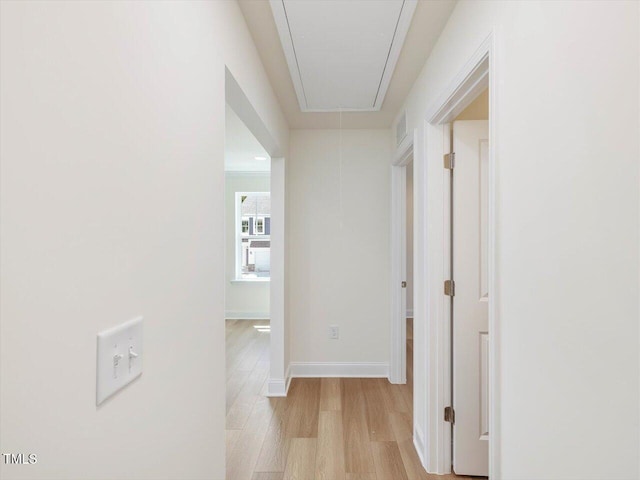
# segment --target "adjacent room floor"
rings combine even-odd
[[[227,390],[226,442],[227,480],[431,480],[462,477],[428,475],[422,467],[412,442],[412,393],[413,351],[412,321],[408,319],[407,344],[407,385],[391,385],[387,379],[333,378],[293,379],[287,398],[265,398],[269,364],[269,335],[266,321],[229,320],[226,325]]]

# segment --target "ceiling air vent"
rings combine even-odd
[[[406,110],[400,117],[396,125],[396,146],[399,146],[406,136],[407,134]]]

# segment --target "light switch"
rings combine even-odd
[[[330,325],[329,330],[329,339],[338,339],[339,337],[339,326],[335,325]]]
[[[142,350],[143,317],[138,317],[113,328],[100,332],[97,339],[97,380],[96,401],[98,405],[142,374],[143,348]]]

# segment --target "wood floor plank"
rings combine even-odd
[[[341,410],[341,403],[340,382],[340,378],[321,378],[321,385],[320,411],[332,411]]]
[[[433,476],[429,475],[423,468],[415,448],[412,437],[411,437],[397,442],[397,443],[408,480],[435,480]]]
[[[398,385],[398,389],[400,393],[404,399],[405,403],[410,406],[410,408],[409,412],[412,413],[413,409],[413,391],[412,387],[407,384],[403,384],[405,385]]]
[[[231,454],[242,432],[241,430],[225,430],[225,442],[226,460],[228,463]]]
[[[375,473],[369,435],[369,431],[367,423],[364,397],[362,389],[361,379],[353,378],[342,378],[341,383],[343,428],[344,442],[345,466],[346,473]]]
[[[317,438],[292,438],[286,468],[284,473],[283,480],[314,480]]]
[[[383,442],[372,442],[372,447],[377,479],[409,480],[408,479],[401,455],[396,441],[385,441]]]
[[[262,397],[256,402],[249,418],[229,456],[227,464],[226,475],[227,480],[251,480],[253,476],[255,466],[257,462],[258,456],[271,420],[274,409],[274,399]]]
[[[255,337],[248,347],[239,354],[235,361],[235,370],[252,370],[256,365],[259,359],[263,344],[263,339]]]
[[[226,429],[243,429],[256,402],[261,397],[260,393],[265,382],[268,376],[268,370],[263,368],[256,368],[250,374],[239,393],[237,395],[226,416]]]
[[[385,407],[389,412],[410,412],[412,407],[412,406],[408,404],[405,397],[401,391],[401,385],[394,385],[389,382],[388,379],[383,378],[379,378],[374,380],[376,380],[379,386],[380,391],[381,391]]]
[[[287,406],[292,399],[286,397],[279,398],[261,449],[255,469],[258,472],[284,472],[286,464],[290,443],[290,439],[286,437],[286,424]]]
[[[369,437],[371,441],[395,441],[389,417],[389,412],[385,406],[385,401],[381,390],[381,386],[378,379],[362,379],[362,386],[364,394],[367,417],[367,423],[369,430]]]
[[[244,321],[231,327],[245,332],[249,332],[250,336],[244,336],[237,339],[240,345],[234,344],[232,349],[228,348],[226,353],[227,363],[227,381],[226,386],[227,416],[240,395],[245,395],[239,401],[246,402],[247,398],[259,394],[257,387],[262,385],[268,373],[269,367],[268,360],[264,363],[263,358],[269,347],[268,338],[258,338],[260,334],[256,333],[252,327]],[[248,355],[252,361],[244,363],[237,357],[247,354],[247,349],[253,350]],[[239,428],[237,424],[228,424],[227,428]],[[246,348],[241,348],[244,341]],[[246,385],[250,381],[252,385]],[[251,407],[252,401],[248,405]]]
[[[404,412],[392,412],[390,416],[391,423],[396,441],[400,442],[400,441],[413,438],[413,430],[411,414]]]
[[[238,367],[242,361],[245,355],[253,355],[253,353],[258,347],[256,332],[252,329],[248,329],[243,326],[243,330],[240,334],[230,346],[227,342],[226,363],[226,377],[228,381],[231,377],[239,369]],[[245,370],[251,370],[253,366],[252,364],[249,368],[245,368]]]
[[[346,474],[345,469],[344,448],[343,450],[344,439],[342,421],[342,413],[339,411],[321,411],[319,415],[318,437],[317,446],[315,476],[315,480],[345,480]]]
[[[320,378],[297,378],[292,380],[292,386],[290,390],[290,395],[292,395],[292,402],[287,414],[287,419],[286,436],[289,438],[317,438],[318,430],[318,422],[320,391]]]
[[[329,378],[317,379],[293,379],[288,397],[273,399],[265,398],[269,367],[269,336],[252,328],[258,321],[228,321],[226,339],[227,371],[228,424],[237,428],[226,431],[227,480],[470,480],[466,477],[429,475],[423,469],[413,443],[413,413],[412,368],[413,356],[410,323],[407,324],[407,385],[392,385],[385,379]]]
[[[225,331],[225,339],[227,339],[231,336],[232,337],[236,335],[238,331],[238,329],[234,327],[237,320],[226,320],[225,323],[226,326]]]
[[[255,472],[252,478],[252,480],[283,480],[284,472]]]
[[[404,467],[407,475],[408,480],[428,480],[433,477],[428,475],[422,466],[413,443],[413,433],[412,418],[411,414],[404,412],[392,412],[391,417],[391,421]]]
[[[234,375],[229,378],[226,383],[226,415],[229,411],[250,375],[251,371],[236,371]]]

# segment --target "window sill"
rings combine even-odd
[[[270,282],[270,278],[266,278],[262,277],[264,278],[241,279],[233,279],[229,282],[231,283],[266,283]]]

